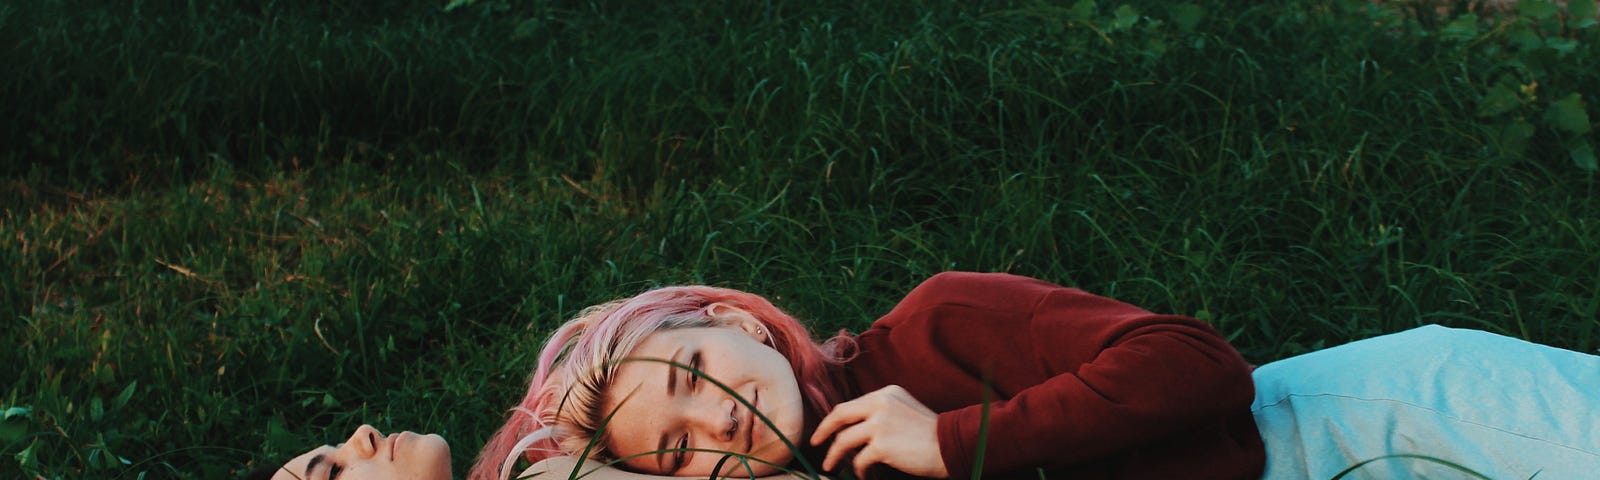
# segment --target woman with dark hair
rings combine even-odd
[[[699,286],[661,288],[585,310],[554,333],[544,347],[525,396],[479,454],[469,480],[511,479],[518,461],[527,461],[523,476],[580,470],[591,478],[649,478],[655,476],[758,476],[811,471],[934,478],[1330,478],[1343,469],[1388,454],[1422,455],[1374,462],[1358,471],[1381,479],[1436,475],[1460,465],[1497,478],[1576,478],[1600,469],[1600,358],[1485,333],[1430,326],[1253,368],[1209,324],[1192,318],[1155,313],[1072,288],[1012,275],[951,272],[929,278],[865,332],[814,343],[805,327],[760,296],[729,289]]]
[[[256,469],[246,474],[242,480],[452,480],[448,442],[434,434],[418,434],[408,431],[386,436],[371,426],[364,425],[357,428],[344,443],[320,446],[298,456],[283,464]]]

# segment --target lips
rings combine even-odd
[[[757,416],[756,414],[759,410],[760,404],[759,391],[755,391],[752,396],[751,407],[748,413],[748,417],[745,423],[749,426],[746,432],[746,454],[751,453],[755,447],[754,438],[757,427]]]
[[[389,458],[392,463],[396,458],[396,453],[398,444],[403,437],[407,432],[402,432],[400,433],[390,435],[388,439],[389,453],[390,453]]]

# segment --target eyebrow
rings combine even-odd
[[[668,364],[667,392],[669,396],[675,395],[678,368],[675,364],[683,348],[680,346],[676,351],[675,349],[668,359],[674,364]],[[659,437],[658,441],[656,459],[659,470],[663,472],[667,470],[665,465],[667,438],[666,432],[662,432]]]
[[[326,454],[318,454],[310,459],[304,472],[304,476],[307,478],[311,478],[311,472],[325,460]]]
[[[326,453],[322,453],[314,456],[309,460],[303,473],[306,478],[311,478],[311,473],[315,468],[326,460]],[[334,444],[326,444],[325,446],[332,448],[337,448]]]
[[[675,394],[677,382],[677,375],[679,368],[676,364],[678,361],[677,359],[682,350],[682,346],[673,352],[669,358],[669,361],[673,363],[668,365],[668,375],[667,392],[670,397]]]
[[[666,467],[664,463],[666,455],[665,448],[666,450],[667,437],[664,432],[659,438],[657,447],[656,462],[658,467],[658,471],[664,472],[666,471]]]

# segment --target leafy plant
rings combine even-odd
[[[1477,115],[1502,121],[1495,145],[1501,154],[1518,154],[1527,149],[1539,133],[1556,140],[1579,171],[1593,172],[1598,170],[1591,133],[1593,123],[1582,92],[1592,92],[1593,82],[1582,59],[1596,56],[1593,45],[1600,37],[1595,0],[1567,1],[1565,13],[1557,3],[1547,0],[1517,0],[1514,14],[1492,14],[1483,18],[1475,13],[1463,13],[1434,31],[1463,63],[1462,79],[1479,86],[1485,92],[1478,103]]]

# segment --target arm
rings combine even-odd
[[[1048,372],[1040,382],[988,406],[989,435],[984,472],[1000,472],[1033,466],[1070,466],[1144,448],[1185,431],[1207,428],[1248,409],[1254,395],[1248,364],[1216,331],[1202,321],[1186,317],[1154,314],[1130,305],[1077,290],[1058,287],[1040,298],[1025,329],[1033,355],[1002,356],[992,364],[998,378],[1007,372],[1042,365]],[[938,421],[939,444],[951,475],[964,476],[973,469],[984,406],[976,405],[942,413]]]
[[[684,477],[657,476],[627,471],[592,460],[566,456],[556,456],[538,462],[522,472],[516,479],[538,479],[542,480],[565,479],[571,477],[576,469],[576,476],[586,480],[679,480]],[[791,479],[798,480],[806,478],[799,474],[787,474],[759,478],[777,480]]]
[[[857,337],[861,353],[851,364],[850,376],[864,392],[896,385],[937,415],[928,437],[944,468],[906,473],[966,479],[976,468],[986,400],[988,433],[981,470],[983,475],[1030,474],[1036,466],[1058,473],[1061,478],[1100,478],[1116,472],[1160,472],[1143,478],[1186,477],[1179,465],[1243,465],[1259,461],[1259,436],[1248,422],[1253,390],[1248,367],[1236,351],[1207,323],[1188,317],[1155,314],[1122,302],[1030,278],[1001,274],[946,272],[924,281],[890,312]],[[900,455],[874,444],[880,433],[905,433],[913,423],[901,414],[889,429],[873,429],[871,418],[894,410],[886,407],[855,409],[845,407],[875,396],[871,393],[835,408],[810,440],[837,432],[824,468],[838,464],[840,450],[860,452],[851,463],[882,463],[904,470],[922,462],[917,455]]]

